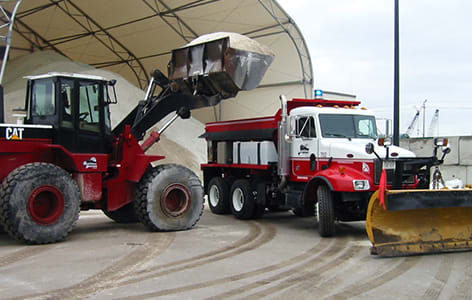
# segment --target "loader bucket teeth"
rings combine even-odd
[[[383,208],[379,202],[379,191],[375,192],[371,197],[368,208],[366,222],[366,227],[369,238],[372,243],[371,253],[383,256],[397,256],[456,251],[472,250],[472,190],[400,190],[398,191],[386,191],[385,198],[387,209]],[[449,207],[446,199],[449,199]]]

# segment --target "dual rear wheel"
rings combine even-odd
[[[233,182],[230,190],[227,182],[222,177],[213,177],[208,184],[208,201],[211,211],[216,214],[225,214],[230,212],[239,219],[249,219],[261,217],[264,212],[265,208],[256,203],[256,195],[249,181],[245,179],[239,179]],[[335,213],[333,195],[331,191],[327,185],[319,185],[316,191],[317,202],[314,208],[314,214],[317,218],[319,235],[323,237],[332,237],[335,233]],[[301,216],[307,216],[306,214],[295,210],[294,213]]]
[[[265,206],[256,203],[256,194],[249,180],[245,179],[239,179],[232,182],[230,189],[228,183],[222,177],[213,177],[208,184],[208,201],[211,211],[216,214],[226,214],[231,212],[237,219],[253,219],[261,217],[265,210]]]

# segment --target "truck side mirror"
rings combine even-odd
[[[365,149],[366,153],[370,155],[371,154],[374,152],[374,147],[373,143],[368,143],[367,145],[366,143]]]
[[[392,128],[392,120],[390,119],[377,118],[376,120],[378,135],[381,137],[392,137],[393,135]]]
[[[393,136],[392,127],[392,120],[390,119],[386,119],[385,121],[385,125],[386,137],[391,137]]]
[[[297,127],[296,129],[297,120],[295,116],[291,116],[289,119],[289,122],[288,127],[289,125],[288,131],[288,135],[292,138],[296,136]]]

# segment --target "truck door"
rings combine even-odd
[[[296,129],[296,134],[291,147],[292,172],[294,176],[301,177],[308,177],[314,174],[317,170],[316,158],[318,153],[318,140],[316,134],[314,118],[313,116],[305,116],[301,115],[295,117]],[[303,180],[309,178],[298,178]]]

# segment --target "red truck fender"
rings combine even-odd
[[[369,191],[375,190],[374,183],[373,185],[372,178],[367,174],[365,174],[358,170],[347,166],[340,166],[335,168],[333,167],[321,171],[317,173],[315,177],[310,180],[305,187],[304,194],[305,201],[306,200],[314,199],[316,204],[316,190],[319,185],[324,184],[328,186],[331,191],[354,192],[358,192],[354,189],[353,182],[355,180],[368,180],[370,187]]]

